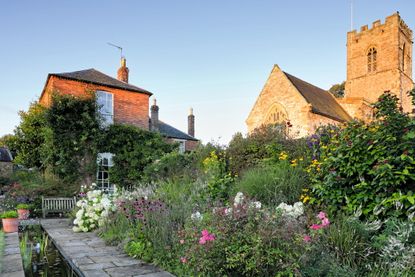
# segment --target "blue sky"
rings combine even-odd
[[[110,42],[123,46],[130,73],[130,83],[154,92],[160,108],[160,119],[186,132],[189,107],[193,107],[196,118],[196,136],[206,142],[213,140],[226,144],[236,131],[246,132],[245,121],[274,64],[278,64],[283,70],[325,89],[346,79],[346,34],[350,29],[350,0],[301,0],[282,1],[244,0],[175,1],[171,0],[131,1],[78,0],[66,1],[10,1],[2,0],[0,6],[0,136],[11,132],[19,122],[18,111],[27,109],[31,101],[36,101],[42,91],[48,72],[65,72],[94,68],[114,77],[119,66],[119,52],[106,44]],[[384,21],[385,17],[398,11],[411,29],[415,29],[415,0],[354,0],[354,27],[357,29],[378,19]]]

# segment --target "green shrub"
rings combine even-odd
[[[368,124],[358,121],[347,123],[344,128],[333,134],[327,144],[320,143],[321,155],[319,161],[314,161],[311,167],[313,179],[313,185],[314,203],[325,205],[333,212],[343,211],[350,214],[361,208],[364,216],[372,219],[392,217],[412,217],[415,200],[414,190],[415,180],[415,121],[398,110],[398,99],[393,95],[386,93],[380,97],[378,102],[374,106],[376,110],[376,119]]]
[[[143,179],[147,182],[152,183],[160,182],[165,181],[175,181],[183,179],[193,180],[197,179],[198,175],[200,172],[199,167],[197,163],[195,152],[186,153],[182,154],[177,151],[173,151],[173,152],[163,155],[160,159],[156,160],[145,168],[143,173],[144,175]]]
[[[113,160],[115,165],[110,168],[111,183],[112,182],[120,186],[132,186],[139,185],[144,176],[143,174],[145,167],[159,159],[165,154],[174,150],[176,146],[167,143],[163,137],[158,133],[147,131],[134,126],[128,125],[115,124],[110,126],[104,133],[99,147],[99,152],[109,152],[114,154]]]
[[[211,200],[216,201],[227,201],[229,197],[230,189],[234,182],[234,178],[228,169],[226,161],[225,153],[222,151],[217,153],[216,151],[212,151],[208,157],[203,160],[203,167],[205,174],[207,185],[206,190],[207,194]]]
[[[15,211],[9,210],[11,211],[6,211],[1,214],[0,217],[0,218],[4,219],[13,218],[18,218],[18,214],[17,211]]]
[[[288,161],[282,161],[274,165],[263,164],[247,170],[236,183],[234,190],[234,193],[240,191],[254,198],[263,203],[270,205],[277,205],[283,202],[292,204],[295,202],[299,201],[303,189],[307,187],[307,175],[302,166],[300,165],[294,167]]]
[[[236,133],[231,140],[227,149],[226,150],[226,155],[229,160],[229,168],[232,173],[238,175],[242,175],[243,171],[260,163],[266,160],[278,161],[278,156],[281,151],[285,151],[289,153],[291,157],[296,158],[303,157],[309,153],[304,139],[291,139],[287,136],[285,128],[278,125],[267,125],[256,129],[245,137],[240,133]]]

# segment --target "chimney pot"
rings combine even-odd
[[[193,137],[195,136],[195,116],[193,114],[193,108],[190,108],[190,112],[188,118],[188,134]]]
[[[124,82],[128,83],[129,75],[129,70],[127,66],[126,65],[126,60],[123,56],[121,59],[121,67],[118,69],[117,74],[117,79]]]
[[[153,105],[151,107],[151,131],[158,131],[159,119],[159,108],[156,103],[156,98],[154,98],[153,101]]]

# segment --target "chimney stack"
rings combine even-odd
[[[193,108],[190,108],[190,112],[188,118],[188,134],[193,137],[195,136],[195,116],[193,114]]]
[[[129,74],[129,70],[127,66],[126,68],[126,60],[123,56],[121,59],[121,67],[118,69],[117,74],[117,79],[124,82],[128,83]]]
[[[153,105],[151,107],[151,131],[158,131],[159,117],[159,107],[158,107],[156,102],[156,98],[154,98],[153,101]]]

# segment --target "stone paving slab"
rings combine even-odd
[[[62,254],[65,258],[71,261],[72,265],[76,267],[84,276],[91,277],[141,277],[173,277],[175,276],[154,266],[128,256],[115,247],[111,246],[106,246],[104,241],[94,233],[74,233],[68,219],[42,219],[41,224]]]
[[[18,233],[17,232],[13,233],[5,233],[5,243],[4,254],[2,262],[2,272],[0,272],[0,276],[17,277],[25,277],[24,272],[21,255],[20,253]]]

